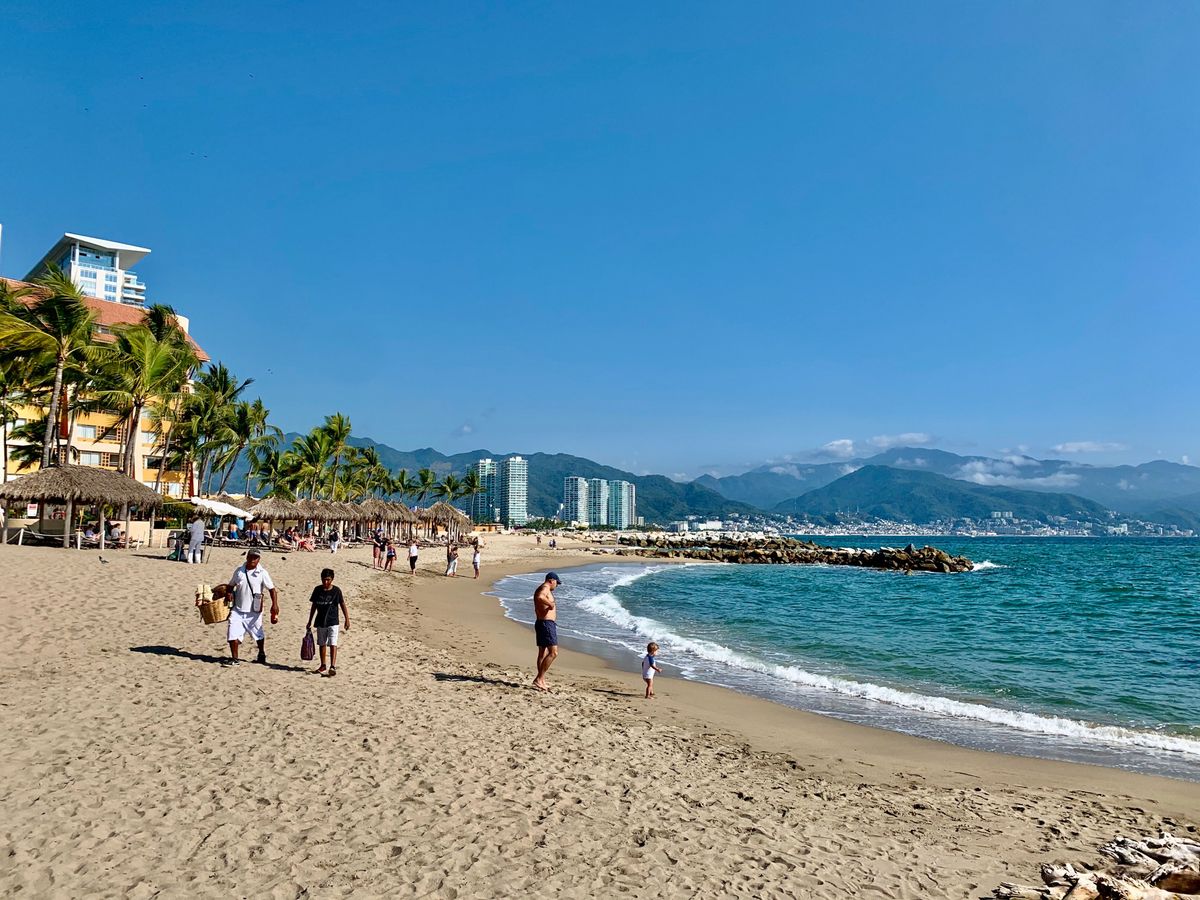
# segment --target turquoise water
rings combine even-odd
[[[835,567],[598,565],[572,571],[560,591],[560,632],[605,648],[635,674],[646,641],[657,640],[668,674],[708,681],[828,715],[984,749],[1078,760],[1200,781],[1200,540],[990,538],[929,541],[977,561],[977,571],[959,576],[898,574]],[[496,590],[513,618],[530,622],[529,598],[538,575],[503,580]],[[903,545],[908,539],[824,539],[843,546]]]

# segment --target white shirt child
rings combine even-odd
[[[656,657],[648,652],[642,661],[642,678],[652,680],[656,672]]]

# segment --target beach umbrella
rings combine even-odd
[[[69,547],[72,521],[76,504],[123,506],[127,535],[128,531],[128,510],[131,505],[152,509],[162,506],[163,498],[157,492],[121,473],[91,466],[65,465],[45,468],[0,485],[0,499],[43,503],[50,502],[63,502],[66,506],[66,524],[63,537],[63,547]],[[7,541],[7,524],[3,538]]]
[[[268,498],[259,502],[250,509],[251,514],[256,518],[271,521],[278,519],[298,518],[301,514],[295,503],[279,498]]]
[[[188,499],[191,504],[201,509],[207,510],[213,514],[221,517],[230,516],[238,518],[249,519],[253,518],[254,514],[230,503],[210,498],[203,498],[195,496]]]

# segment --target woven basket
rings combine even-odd
[[[227,621],[230,615],[230,607],[226,605],[224,599],[215,599],[201,602],[198,607],[202,620],[204,624],[215,624]]]

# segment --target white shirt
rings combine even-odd
[[[205,537],[205,529],[203,520],[197,519],[187,526],[190,542],[194,544],[202,543]]]
[[[479,551],[477,551],[473,554],[472,561],[474,566],[479,566],[481,561],[481,555]]]
[[[260,563],[251,570],[247,570],[244,564],[236,569],[229,583],[235,585],[235,598],[234,607],[240,612],[261,612],[263,608],[262,603],[262,593],[275,587],[269,574]]]
[[[414,543],[410,545],[408,552],[409,557],[418,557],[418,544]]]
[[[655,673],[656,658],[648,654],[642,659],[642,676],[644,679],[648,678],[652,679],[654,677]]]

